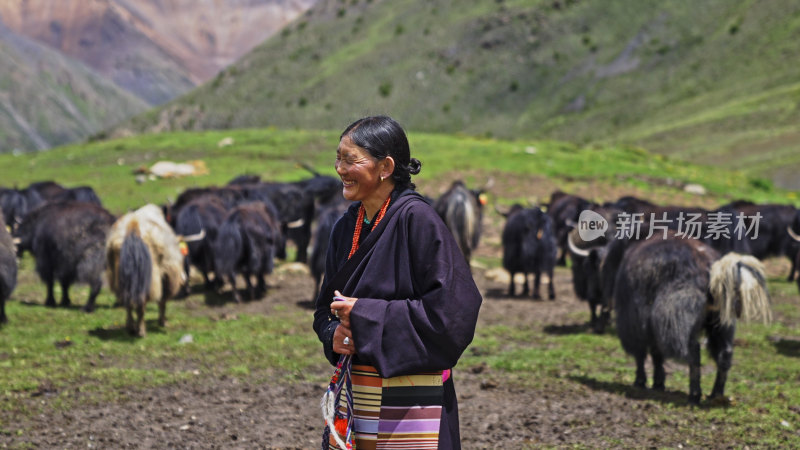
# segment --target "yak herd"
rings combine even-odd
[[[495,208],[505,219],[502,234],[502,266],[511,274],[508,295],[515,296],[515,274],[525,277],[521,295],[540,299],[540,277],[547,276],[548,299],[555,300],[554,267],[570,265],[575,295],[589,304],[592,330],[603,334],[614,313],[617,333],[624,350],[636,359],[635,386],[646,386],[645,361],[649,354],[653,364],[652,389],[664,389],[664,358],[679,358],[688,363],[690,373],[689,402],[700,402],[700,334],[706,333],[708,348],[718,368],[711,398],[723,396],[727,373],[731,366],[736,318],[770,320],[770,309],[762,258],[786,255],[791,261],[790,281],[800,265],[800,211],[791,206],[736,201],[712,210],[657,205],[631,196],[603,203],[556,191],[546,205],[526,207],[517,204],[505,211]],[[325,252],[333,225],[350,204],[341,197],[341,180],[313,172],[310,178],[290,183],[267,182],[249,174],[235,178],[226,185],[185,189],[174,202],[163,205],[148,204],[117,218],[106,210],[91,187],[66,188],[54,182],[39,182],[22,189],[0,187],[0,323],[7,322],[4,305],[16,284],[17,260],[26,250],[32,254],[37,272],[47,288],[46,306],[55,307],[54,283],[61,284],[61,306],[70,306],[69,287],[76,282],[91,286],[84,310],[91,312],[104,281],[126,312],[126,330],[139,337],[146,334],[143,318],[147,301],[158,302],[160,326],[164,326],[167,298],[190,293],[189,273],[192,266],[203,276],[204,290],[219,290],[228,284],[234,301],[243,301],[236,281],[243,278],[248,299],[262,298],[267,292],[266,276],[272,272],[275,259],[287,259],[286,245],[290,240],[296,248],[296,262],[307,263],[318,290],[324,270]],[[444,194],[428,200],[451,231],[468,263],[480,241],[484,211],[491,184],[471,190],[461,181],[455,181]]]

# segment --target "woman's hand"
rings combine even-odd
[[[349,329],[351,325],[350,320],[350,313],[355,303],[358,299],[350,297],[346,297],[341,294],[337,289],[334,293],[336,297],[343,299],[331,302],[331,313],[338,318],[342,325],[343,325]]]
[[[343,355],[351,355],[356,353],[351,330],[347,327],[341,324],[335,328],[333,339],[333,351],[338,354]],[[344,344],[346,338],[348,340],[348,344]]]

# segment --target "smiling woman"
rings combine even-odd
[[[334,226],[327,254],[325,278],[316,302],[314,328],[323,344],[325,355],[337,368],[323,403],[326,426],[322,444],[345,448],[354,442],[359,449],[391,446],[401,440],[407,448],[460,448],[457,402],[450,370],[472,340],[482,298],[453,236],[430,205],[416,191],[410,175],[420,173],[421,163],[412,157],[405,133],[397,122],[385,115],[357,120],[342,133],[337,151],[336,170],[342,180],[344,198],[355,202]],[[378,399],[380,406],[360,404],[365,395]],[[339,413],[339,400],[347,403],[346,414]]]

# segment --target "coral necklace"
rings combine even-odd
[[[363,224],[365,220],[365,209],[362,202],[359,211],[356,226],[354,231],[351,249],[348,256],[348,260],[356,252],[359,246],[359,242]],[[378,226],[378,225],[384,216],[390,202],[391,196],[388,196],[382,206],[373,225],[373,229]]]

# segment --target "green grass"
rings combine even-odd
[[[46,152],[16,156],[8,154],[0,155],[0,177],[5,185],[25,186],[31,182],[52,179],[68,186],[90,185],[99,193],[107,209],[116,214],[149,202],[160,204],[173,200],[187,187],[222,185],[234,177],[245,173],[261,175],[265,179],[280,181],[300,180],[310,175],[299,163],[309,164],[322,174],[334,176],[333,163],[339,132],[287,130],[269,128],[196,132],[172,132],[66,146]],[[540,175],[551,179],[582,183],[594,181],[644,188],[651,191],[663,190],[657,182],[698,183],[708,188],[710,198],[718,198],[720,203],[732,199],[745,198],[760,202],[799,203],[795,192],[778,189],[743,172],[715,169],[649,153],[639,148],[582,146],[556,141],[506,140],[424,133],[409,133],[412,154],[424,163],[418,180],[429,181],[456,173],[471,173],[476,170],[513,175]],[[162,160],[182,162],[202,159],[211,173],[202,176],[137,183],[134,171]],[[227,137],[233,138],[233,145],[218,148],[218,142]],[[674,196],[684,196],[681,192],[670,188]],[[468,182],[479,181],[470,175]],[[641,181],[642,177],[655,183]]]
[[[11,323],[2,329],[4,346],[0,356],[1,408],[12,410],[20,396],[27,396],[47,385],[66,395],[75,383],[103,398],[122,387],[152,387],[200,376],[247,376],[253,373],[276,373],[283,377],[302,377],[302,372],[315,362],[318,345],[315,336],[298,330],[305,330],[310,319],[307,313],[277,307],[269,316],[240,314],[230,319],[211,320],[207,314],[198,312],[207,308],[201,296],[192,296],[187,299],[169,301],[167,309],[168,326],[162,329],[156,325],[156,305],[149,305],[147,314],[148,334],[145,339],[135,339],[124,328],[124,310],[111,307],[115,299],[107,290],[103,290],[97,300],[98,308],[92,315],[79,312],[88,294],[88,289],[79,285],[70,290],[75,307],[43,309],[44,287],[31,271],[30,257],[26,256],[21,265],[20,285],[6,306]],[[176,360],[184,361],[182,370],[173,370]],[[180,343],[185,335],[191,335],[192,343]],[[65,398],[64,407],[70,407]]]

